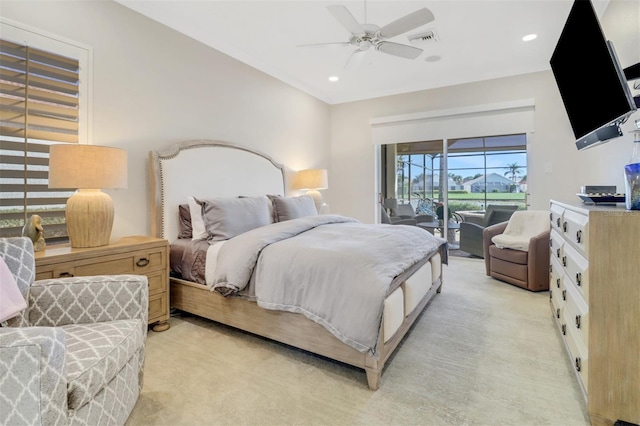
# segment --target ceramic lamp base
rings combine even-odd
[[[306,195],[307,195],[311,196],[314,200],[317,212],[320,213],[322,204],[323,204],[322,197],[321,193],[317,190],[313,189],[306,191]]]
[[[114,212],[113,203],[110,196],[99,190],[89,189],[80,189],[73,196],[68,199],[66,207],[66,218],[67,228],[72,248],[82,248],[103,246],[109,243],[114,217]]]

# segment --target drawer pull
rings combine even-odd
[[[560,316],[560,308],[557,308],[556,311],[556,316],[559,320]]]
[[[59,274],[59,278],[74,277],[74,274],[67,272],[63,272]]]
[[[559,247],[556,251],[557,256],[558,258],[562,257],[560,255],[560,249]]]
[[[549,243],[550,248],[554,247],[553,246],[553,240],[551,239],[550,238]]]
[[[581,286],[582,282],[581,281],[581,272],[577,272],[576,275],[576,280],[577,286]]]
[[[148,266],[150,262],[149,259],[145,258],[140,258],[136,263],[137,266],[139,267],[143,267]]]
[[[549,272],[552,273],[553,272],[553,268],[551,264],[550,264],[549,268]]]
[[[562,324],[561,326],[561,330],[563,335],[566,335],[566,324]]]
[[[556,281],[557,288],[560,288],[560,278],[557,278]]]
[[[567,222],[565,222],[567,221],[563,222],[563,231],[566,232],[567,230]]]
[[[575,367],[578,372],[582,371],[581,370],[581,359],[580,357],[576,357],[575,360]]]
[[[576,315],[575,320],[576,324],[576,328],[580,329],[581,327],[581,317],[580,315]]]
[[[553,221],[553,214],[554,213],[550,212],[550,220]]]
[[[580,230],[579,229],[576,233],[576,239],[578,243],[581,243],[582,231]]]
[[[549,298],[552,299],[553,299],[553,292],[549,292]]]
[[[561,221],[559,217],[556,219],[556,223],[559,228],[561,225]]]
[[[565,268],[567,265],[567,258],[568,257],[564,256],[562,258],[562,263]]]
[[[565,302],[566,300],[566,290],[563,290],[562,293],[562,298]]]

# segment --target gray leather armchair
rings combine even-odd
[[[460,250],[467,252],[476,257],[484,258],[483,233],[484,228],[499,223],[508,221],[513,213],[519,207],[515,205],[489,205],[484,216],[482,223],[475,223],[468,221],[460,223]]]

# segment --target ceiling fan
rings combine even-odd
[[[424,51],[416,47],[393,42],[386,40],[412,30],[433,21],[435,18],[432,12],[426,8],[419,9],[382,27],[369,23],[360,24],[346,7],[341,5],[330,5],[326,8],[340,24],[352,34],[347,42],[321,43],[302,45],[300,46],[317,46],[336,45],[355,46],[356,48],[348,59],[345,68],[353,68],[356,58],[361,58],[363,54],[371,49],[395,56],[408,59],[415,59]],[[365,21],[366,19],[366,0],[365,2]]]

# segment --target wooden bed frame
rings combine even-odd
[[[174,241],[178,234],[178,205],[186,203],[187,196],[228,197],[241,195],[252,196],[268,194],[285,194],[284,168],[269,157],[256,151],[222,141],[197,140],[177,144],[164,151],[150,151],[150,170],[152,194],[152,235]],[[210,290],[203,285],[176,278],[170,278],[170,303],[171,307],[345,363],[365,369],[369,389],[377,391],[385,363],[428,303],[442,289],[441,257],[438,257],[440,275],[434,279],[430,288],[392,337],[384,343],[382,326],[378,339],[376,356],[360,352],[342,342],[321,326],[301,314],[263,309],[254,302],[235,297],[224,297]],[[392,281],[389,295],[408,278],[429,263],[431,259],[424,259]]]

